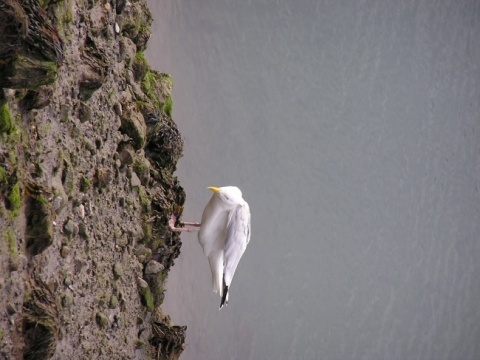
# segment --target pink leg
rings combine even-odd
[[[171,215],[171,217],[168,223],[168,224],[170,231],[175,232],[192,232],[197,230],[198,229],[194,229],[179,227],[175,227],[176,217],[175,215]],[[184,223],[185,225],[196,226],[200,226],[200,224],[198,223]],[[189,225],[191,224],[199,224],[197,225]]]
[[[184,225],[196,227],[200,227],[201,225],[201,223],[197,222],[183,222]]]

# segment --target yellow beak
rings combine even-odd
[[[220,188],[216,187],[209,187],[207,188],[216,193],[218,193],[222,190]]]

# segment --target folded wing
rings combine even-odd
[[[239,262],[245,250],[250,239],[250,212],[248,204],[246,202],[240,205],[239,205],[231,212],[227,226],[227,235],[225,247],[224,268],[224,275],[223,294],[221,307],[226,303],[228,303],[228,288],[230,285]]]

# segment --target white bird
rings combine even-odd
[[[213,291],[220,294],[221,300],[220,309],[228,303],[228,292],[236,269],[250,239],[251,217],[248,203],[243,199],[240,189],[234,186],[228,186],[224,187],[209,187],[214,193],[212,197],[206,206],[203,213],[198,239],[206,257],[208,258],[212,275],[212,279]]]
[[[248,203],[242,198],[242,194],[239,188],[234,186],[209,187],[214,193],[204,209],[201,223],[183,222],[184,225],[200,227],[198,235],[199,242],[203,249],[205,256],[208,258],[212,274],[213,291],[220,294],[221,300],[220,309],[228,303],[228,292],[236,269],[250,239],[251,217]],[[172,215],[168,224],[171,231],[192,231],[192,229],[179,227],[175,227],[176,217]]]

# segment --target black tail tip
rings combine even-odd
[[[221,301],[220,308],[218,309],[220,309],[224,306],[228,304],[228,290],[229,290],[228,286],[224,285],[223,294]]]

